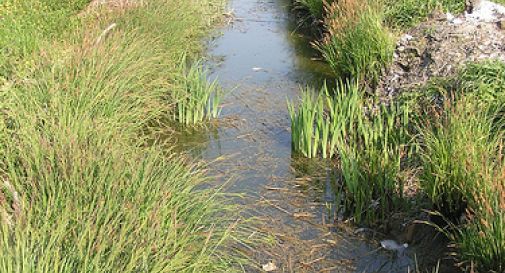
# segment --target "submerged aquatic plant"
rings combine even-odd
[[[194,125],[219,116],[221,109],[220,102],[221,104],[222,90],[216,79],[208,81],[208,71],[203,68],[201,62],[195,62],[187,69],[187,59],[184,57],[179,68],[181,72],[176,78],[175,88],[172,94],[176,103],[175,109],[173,112],[173,120],[185,125]]]

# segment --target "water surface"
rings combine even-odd
[[[412,261],[406,256],[398,257],[393,253],[387,253],[381,250],[376,242],[365,241],[352,235],[348,228],[335,224],[338,220],[334,210],[336,177],[334,168],[328,163],[298,160],[293,158],[291,150],[290,122],[285,100],[295,100],[300,96],[300,85],[318,85],[331,76],[325,64],[316,60],[318,56],[303,37],[295,32],[296,26],[288,17],[289,7],[285,0],[231,0],[230,7],[234,15],[233,23],[225,27],[221,35],[211,42],[209,54],[212,61],[209,65],[223,87],[233,91],[226,95],[219,126],[205,133],[183,135],[180,145],[191,150],[193,155],[209,162],[210,172],[218,177],[218,184],[233,179],[227,191],[247,194],[248,197],[237,201],[249,207],[253,215],[261,217],[263,230],[276,235],[276,246],[262,248],[252,254],[260,265],[272,261],[280,268],[275,272],[406,272],[406,266]]]

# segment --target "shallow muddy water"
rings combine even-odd
[[[219,125],[205,132],[192,132],[178,136],[180,148],[209,163],[209,172],[217,177],[218,183],[231,181],[226,190],[235,193],[245,193],[247,197],[236,200],[248,207],[251,214],[261,219],[260,229],[276,236],[275,244],[250,254],[260,266],[272,261],[278,269],[273,272],[407,272],[407,267],[413,263],[412,254],[399,255],[381,250],[378,241],[365,240],[353,235],[353,228],[340,224],[334,211],[336,176],[329,163],[293,159],[291,152],[290,122],[286,105],[286,99],[296,99],[299,95],[299,85],[320,85],[329,76],[327,67],[321,62],[312,59],[318,55],[310,48],[307,40],[295,33],[295,26],[288,18],[289,7],[287,2],[282,0],[231,0],[230,7],[234,15],[233,22],[222,29],[223,33],[210,43],[209,55],[211,60],[209,66],[224,88],[232,91],[226,95]]]

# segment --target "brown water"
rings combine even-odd
[[[271,261],[279,268],[274,272],[407,272],[407,266],[413,264],[409,254],[400,256],[380,249],[376,241],[365,240],[353,235],[353,228],[339,224],[338,214],[335,210],[336,196],[334,189],[337,184],[335,169],[330,163],[319,161],[304,161],[292,157],[291,148],[290,122],[285,100],[298,98],[300,84],[320,85],[329,75],[325,64],[312,59],[318,55],[310,48],[308,41],[294,32],[294,26],[288,17],[289,7],[285,0],[231,0],[230,7],[235,17],[234,22],[223,29],[223,34],[211,42],[209,55],[212,60],[209,65],[223,87],[232,91],[225,98],[224,107],[218,127],[205,132],[182,134],[180,138],[180,148],[190,151],[193,156],[209,162],[210,172],[218,177],[218,184],[232,179],[227,191],[237,193],[245,193],[247,197],[236,201],[248,207],[251,214],[262,219],[260,229],[276,236],[275,245],[254,250],[251,254],[260,266]]]

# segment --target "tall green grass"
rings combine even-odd
[[[423,169],[421,185],[430,198],[439,212],[447,218],[452,231],[446,231],[455,242],[457,259],[470,271],[481,272],[502,272],[504,268],[505,242],[504,215],[505,201],[503,171],[503,91],[505,91],[502,78],[505,68],[502,63],[495,61],[467,64],[452,82],[455,86],[443,100],[444,104],[432,118],[421,125],[420,134],[422,147],[421,158]],[[461,223],[457,220],[464,214],[466,220]]]
[[[377,82],[382,70],[392,61],[394,46],[394,40],[392,34],[382,25],[383,16],[377,4],[371,5],[365,0],[346,0],[333,3],[328,9],[328,14],[325,20],[325,24],[328,32],[323,41],[317,44],[317,47],[321,52],[323,56],[335,73],[340,77],[351,79],[362,79],[373,85]]]
[[[166,102],[175,90],[174,80],[181,55],[187,52],[196,53],[202,36],[221,1],[201,1],[199,5],[180,0],[170,2],[153,0],[132,10],[100,13],[98,22],[94,17],[77,20],[82,29],[67,28],[64,43],[53,37],[60,29],[53,29],[43,42],[44,50],[25,41],[11,45],[22,53],[24,45],[33,51],[19,59],[30,63],[28,70],[18,66],[17,59],[9,55],[10,74],[0,93],[0,272],[232,272],[239,261],[227,249],[236,239],[236,218],[215,190],[196,189],[206,178],[200,169],[176,155],[171,155],[169,143],[148,144],[152,137],[149,132],[160,129],[152,126],[171,113],[173,102]],[[33,29],[23,30],[25,22],[19,22],[8,35],[24,34],[31,37]],[[98,43],[97,38],[111,22],[118,26]],[[37,5],[37,1],[14,1],[16,8]],[[35,8],[31,17],[43,16]]]
[[[461,214],[465,210],[471,194],[481,179],[481,174],[486,173],[493,168],[497,148],[501,139],[500,135],[493,131],[493,121],[489,117],[487,112],[479,109],[483,106],[469,101],[461,100],[455,101],[453,106],[449,106],[433,124],[427,124],[420,130],[424,148],[421,154],[423,165],[423,173],[421,177],[423,189],[440,211],[448,216],[455,214]]]
[[[463,262],[467,269],[482,272],[503,272],[505,269],[505,182],[503,162],[500,162],[501,165],[496,168],[483,179],[479,188],[473,192],[473,198],[476,203],[475,207],[468,223],[458,229],[454,237],[459,254],[459,260]]]

